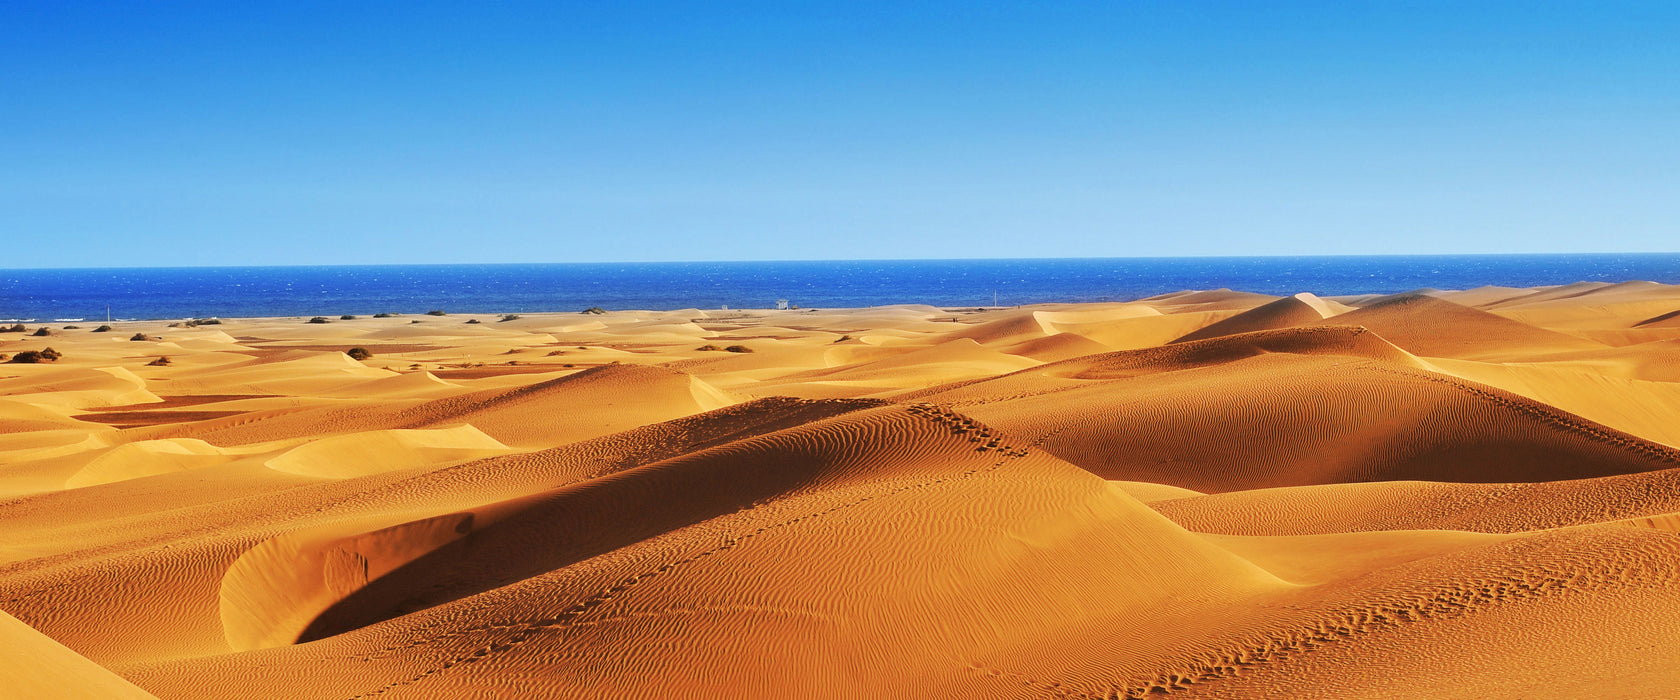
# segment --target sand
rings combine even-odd
[[[1478,698],[1671,697],[1680,677],[1669,662],[1680,641],[1680,288],[1645,282],[1326,298],[1205,289],[1122,303],[951,310],[922,306],[814,310],[642,311],[347,319],[312,325],[307,318],[226,319],[213,326],[124,321],[107,334],[53,326],[53,336],[0,334],[0,354],[55,347],[58,362],[0,365],[0,669],[8,696],[91,698],[717,698]]]

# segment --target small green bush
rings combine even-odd
[[[51,361],[55,361],[61,358],[62,354],[50,347],[47,347],[40,351],[40,355],[44,358]]]
[[[22,333],[27,332],[27,328],[21,322],[9,327],[0,327],[0,332],[11,332]]]
[[[72,325],[67,325],[63,327],[63,330],[77,330],[81,328],[80,326]]]
[[[46,337],[52,335],[52,331],[44,326],[37,329],[32,335],[36,337]]]
[[[393,316],[393,314],[385,312],[381,312],[373,315],[374,318],[389,318]]]
[[[426,315],[435,316],[446,316],[447,314],[444,310],[437,309],[426,311]]]
[[[506,322],[520,319],[522,317],[517,314],[506,314],[501,317],[499,322]]]
[[[148,341],[153,339],[142,332],[138,332],[132,336],[131,335],[130,341]]]
[[[359,361],[366,360],[372,357],[374,355],[370,351],[362,347],[354,347],[345,352],[347,355],[353,359]]]
[[[479,320],[475,318],[471,319],[469,319],[464,323],[471,324],[480,324]]]
[[[340,320],[355,320],[357,317],[353,315],[347,314],[339,316]]]
[[[160,356],[147,364],[147,366],[171,366],[171,359],[167,356]]]
[[[724,349],[719,346],[711,344],[706,344],[695,349],[698,351],[721,351]]]
[[[732,345],[725,348],[725,351],[733,353],[751,353],[755,351],[751,348],[743,345]]]
[[[603,315],[607,313],[607,311],[600,307],[596,306],[591,307],[579,313],[598,315]]]
[[[331,322],[326,317],[317,316],[308,320],[308,323],[315,324],[325,324]]]
[[[92,330],[92,332],[97,333],[109,332],[114,329],[109,325],[102,325]]]

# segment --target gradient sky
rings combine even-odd
[[[746,3],[1,2],[0,18],[0,267],[1537,252],[1680,251],[1680,4],[1659,2],[1472,2]]]

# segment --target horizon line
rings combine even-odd
[[[0,268],[0,272],[45,271],[227,269],[403,267],[586,265],[665,265],[865,263],[966,262],[1144,260],[1220,260],[1310,258],[1333,259],[1406,258],[1505,258],[1528,257],[1595,257],[1680,255],[1680,250],[1670,251],[1500,253],[1380,253],[1204,255],[1094,256],[1055,257],[1051,256],[1006,257],[779,259],[693,260],[544,261],[540,262],[303,263],[100,266],[75,267],[61,266]]]

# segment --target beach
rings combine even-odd
[[[17,697],[156,698],[740,697],[745,698],[1412,698],[1666,697],[1680,681],[1670,661],[1680,647],[1680,285],[1591,282],[1343,297],[1201,289],[1130,301],[1010,306],[455,312],[145,321],[33,323],[0,335],[0,355],[52,352],[58,359],[0,363],[0,644],[0,674]]]

